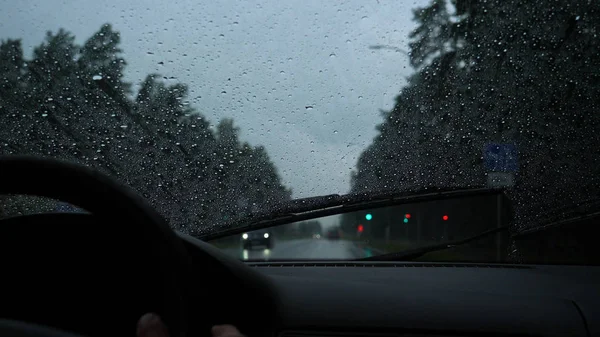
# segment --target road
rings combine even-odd
[[[234,248],[222,249],[227,253],[237,258],[244,260],[348,260],[362,258],[371,256],[372,252],[367,248],[362,248],[354,242],[342,240],[314,239],[304,239],[300,240],[276,241],[272,249],[268,249],[265,247],[256,247],[250,250],[243,250],[241,247],[236,249]]]

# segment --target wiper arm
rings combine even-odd
[[[467,244],[488,236],[508,230],[510,226],[502,226],[489,230],[485,231],[473,236],[464,239],[433,245],[393,253],[385,254],[359,259],[361,261],[369,260],[376,261],[410,261],[418,258],[428,253],[448,249]]]
[[[293,200],[280,205],[276,205],[267,213],[253,215],[222,226],[222,230],[216,232],[194,235],[198,238],[206,241],[243,233],[249,231],[300,221],[370,208],[374,208],[442,199],[455,197],[490,194],[497,194],[499,189],[487,188],[474,188],[470,189],[432,189],[419,191],[389,192],[383,192],[376,194],[370,194],[360,193],[344,195],[331,195]]]

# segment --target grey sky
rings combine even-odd
[[[126,79],[137,84],[148,74],[155,72],[190,86],[190,102],[213,123],[224,117],[233,117],[242,132],[242,139],[254,145],[264,144],[277,167],[285,184],[293,189],[295,198],[334,193],[347,193],[349,186],[349,176],[358,156],[375,135],[375,126],[382,121],[379,110],[391,108],[395,97],[412,71],[405,56],[394,51],[368,49],[370,45],[385,44],[407,49],[409,31],[413,29],[412,9],[426,5],[427,0],[411,1],[358,0],[341,3],[330,1],[254,1],[146,0],[142,1],[98,0],[0,0],[0,38],[22,38],[28,58],[33,48],[41,42],[47,30],[57,31],[61,26],[76,35],[79,44],[108,22],[121,33],[123,50],[127,61]]]

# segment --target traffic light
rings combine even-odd
[[[370,221],[372,218],[372,214],[368,213],[367,213],[365,217],[366,220]]]
[[[358,232],[361,233],[364,231],[364,226],[361,224],[359,224],[357,228]]]
[[[411,214],[410,213],[406,213],[403,220],[404,223],[408,223],[410,218],[411,218]]]
[[[445,221],[447,221],[449,218],[449,216],[445,214],[445,215],[442,216],[442,220]]]

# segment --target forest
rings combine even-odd
[[[62,29],[55,33],[48,32],[43,43],[35,48],[32,60],[25,59],[20,40],[5,40],[0,44],[0,154],[45,156],[80,163],[97,169],[119,180],[143,195],[176,229],[193,234],[232,222],[290,199],[291,190],[282,185],[280,177],[265,148],[251,145],[239,139],[239,129],[232,119],[223,119],[213,128],[204,116],[187,102],[188,87],[182,83],[168,84],[160,74],[148,74],[137,93],[132,91],[132,84],[123,80],[126,63],[121,55],[120,36],[109,24],[105,24],[81,46],[75,44],[75,36]],[[51,210],[52,205],[38,200],[26,200],[4,197],[1,211],[5,215],[31,212],[35,209]]]
[[[536,224],[559,215],[563,216],[587,206],[597,208],[600,192],[600,118],[598,111],[600,100],[600,45],[599,39],[600,3],[596,1],[516,1],[432,0],[428,6],[413,11],[417,27],[410,33],[410,62],[415,71],[397,97],[393,109],[383,112],[384,121],[377,126],[378,135],[362,153],[352,174],[351,193],[365,193],[375,190],[405,191],[441,188],[485,187],[490,173],[485,167],[483,152],[487,144],[513,144],[518,151],[518,169],[512,172],[515,182],[509,189],[519,224]],[[345,223],[345,232],[356,232],[355,223]]]

